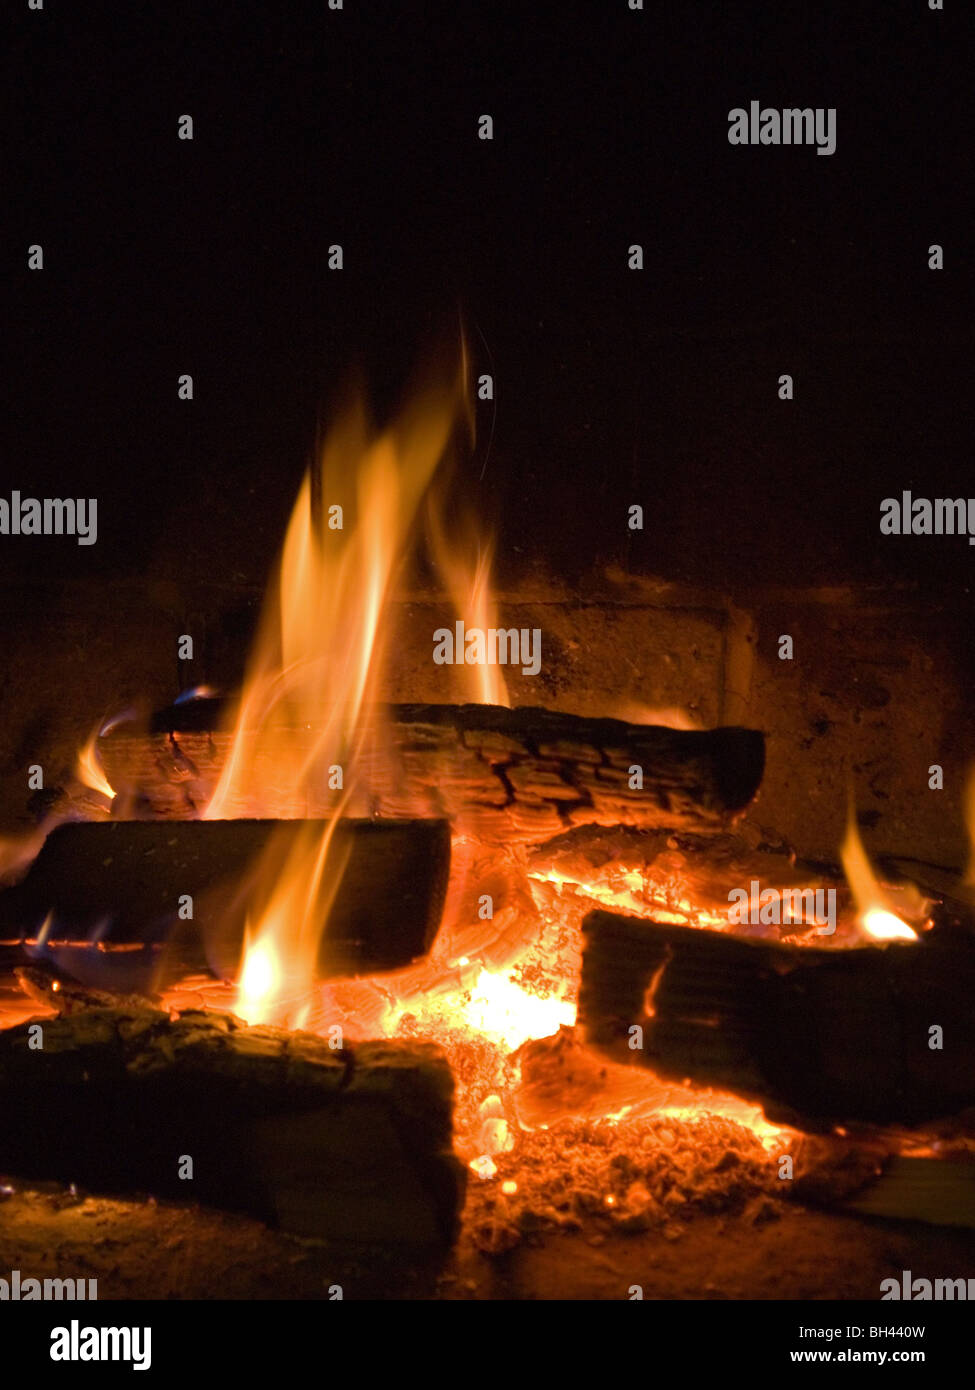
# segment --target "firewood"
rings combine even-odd
[[[831,874],[821,865],[802,863],[781,843],[764,844],[754,827],[746,826],[747,834],[637,829],[624,826],[581,826],[527,850],[528,873],[533,880],[570,888],[617,911],[648,917],[671,913],[680,920],[702,913],[728,922],[730,889],[743,889],[754,896],[754,883],[781,893],[791,889],[835,890],[841,937],[848,934],[853,916],[851,895],[840,871]],[[797,936],[814,933],[814,922],[799,920],[781,923],[776,935]]]
[[[511,709],[481,705],[397,705],[380,712],[373,739],[368,738],[353,774],[370,797],[369,810],[383,816],[444,816],[483,838],[505,843],[544,839],[578,824],[719,827],[753,800],[764,770],[764,735],[742,728],[689,731],[586,718],[529,707]],[[117,729],[99,741],[98,752],[111,785],[123,796],[139,797],[146,814],[178,818],[195,815],[211,796],[230,745],[230,734],[218,731],[222,710],[207,700],[163,712],[146,735]],[[257,754],[260,805],[242,799],[227,812],[242,816],[291,814],[292,787],[283,781],[276,756]],[[307,814],[330,816],[338,796],[322,789],[307,808]],[[308,730],[281,730],[278,737],[306,747]],[[385,719],[390,737],[381,736]]]
[[[578,1022],[588,1043],[618,1061],[650,1066],[659,1076],[723,1088],[763,1105],[770,1119],[808,1128],[856,1123],[919,1125],[975,1107],[975,1025],[970,1004],[975,991],[975,937],[961,930],[933,931],[920,941],[831,950],[760,942],[717,932],[674,926],[597,911],[585,918]]]
[[[0,1031],[0,1171],[27,1179],[56,1179],[109,1194],[143,1192],[245,1212],[301,1235],[344,1240],[435,1244],[454,1238],[464,1187],[464,1170],[451,1151],[453,1078],[442,1051],[430,1044],[369,1042],[336,1051],[320,1036],[269,1027],[248,1027],[225,1014],[187,1011],[175,1019],[151,1009],[94,1009]]]
[[[184,964],[203,963],[215,950],[231,969],[239,957],[250,894],[247,890],[252,867],[271,842],[281,863],[298,836],[319,827],[307,821],[216,820],[184,822],[126,821],[62,825],[51,833],[23,881],[0,894],[0,939],[37,937],[49,913],[53,915],[43,936],[47,946],[61,939],[152,943],[169,940],[178,927]],[[317,959],[323,976],[398,968],[426,954],[439,926],[449,870],[450,834],[445,821],[339,821],[333,841],[341,877]],[[192,897],[192,921],[179,918],[179,903]]]

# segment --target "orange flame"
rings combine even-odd
[[[871,941],[918,940],[918,935],[898,913],[905,911],[912,916],[923,916],[924,901],[917,892],[905,890],[904,902],[897,902],[895,892],[882,886],[876,876],[858,831],[853,803],[851,799],[846,835],[841,850],[842,864],[858,910],[857,925],[864,937]]]
[[[111,722],[97,725],[79,752],[75,772],[79,780],[86,786],[103,795],[110,801],[115,799],[116,793],[110,784],[97,754],[97,739],[110,726]]]
[[[237,714],[229,756],[205,815],[212,820],[250,814],[300,818],[311,803],[330,805],[332,820],[312,823],[286,847],[282,836],[272,836],[249,891],[247,929],[237,1008],[250,1021],[296,1021],[295,1009],[305,1010],[314,984],[318,941],[344,867],[331,845],[333,825],[366,794],[356,775],[368,730],[365,716],[374,707],[389,589],[405,554],[420,504],[445,451],[465,403],[466,360],[450,382],[429,387],[399,419],[379,435],[370,430],[361,403],[350,407],[326,439],[315,467],[301,485]]]
[[[443,521],[444,507],[431,495],[428,520],[433,558],[446,583],[454,606],[466,629],[487,630],[500,627],[497,608],[491,586],[492,544],[475,539],[472,525],[469,529],[472,538],[458,542],[455,537],[448,541]],[[499,665],[484,664],[460,667],[461,677],[466,682],[465,698],[471,702],[511,707],[507,686]]]

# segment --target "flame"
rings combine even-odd
[[[101,794],[112,802],[117,794],[110,784],[97,754],[97,741],[100,735],[112,728],[117,720],[110,720],[97,725],[79,752],[76,767],[76,776],[84,785]]]
[[[428,529],[434,562],[446,584],[458,616],[463,620],[466,630],[498,628],[500,624],[491,584],[493,544],[479,540],[473,522],[459,527],[460,540],[455,533],[448,541],[444,519],[446,509],[440,493],[431,493],[428,511]],[[471,666],[463,665],[459,669],[466,686],[465,698],[471,702],[511,707],[507,686],[499,665],[484,664]]]
[[[918,940],[917,933],[897,914],[893,892],[884,888],[877,879],[859,834],[853,804],[851,799],[846,836],[841,849],[842,864],[858,910],[857,925],[864,936],[870,941]],[[916,896],[902,906],[916,910],[918,904]]]
[[[545,996],[530,992],[513,980],[509,971],[497,972],[482,968],[468,998],[459,1010],[460,1016],[466,1026],[504,1044],[513,1051],[528,1040],[536,1040],[556,1034],[562,1025],[570,1026],[575,1023],[576,1007],[570,1002],[553,995]]]
[[[330,804],[331,820],[309,823],[294,839],[273,835],[247,889],[248,913],[237,1009],[251,1021],[295,1022],[295,1008],[306,1009],[315,983],[318,942],[344,867],[331,844],[335,822],[365,805],[357,773],[375,703],[384,636],[384,614],[392,582],[400,569],[423,497],[446,450],[465,403],[466,361],[462,354],[461,369],[451,380],[430,385],[400,417],[380,434],[370,429],[361,402],[350,405],[324,442],[319,458],[301,483],[233,727],[230,752],[205,815],[209,820],[244,815],[302,817],[310,801]]]

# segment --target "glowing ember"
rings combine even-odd
[[[528,992],[512,980],[509,973],[497,973],[482,969],[466,1003],[460,1008],[461,1017],[466,1026],[504,1043],[509,1048],[514,1050],[524,1042],[554,1035],[561,1026],[575,1024],[576,1005],[553,996],[545,997]]]

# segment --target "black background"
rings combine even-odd
[[[477,370],[494,372],[498,400],[478,405],[479,434],[463,493],[499,531],[500,577],[513,579],[538,560],[580,583],[603,560],[692,582],[800,584],[904,580],[960,600],[975,558],[964,539],[881,537],[879,501],[906,488],[930,497],[970,495],[972,333],[969,17],[955,0],[941,14],[914,3],[666,4],[508,4],[346,0],[346,5],[121,3],[25,7],[6,58],[5,182],[8,373],[0,492],[99,497],[99,543],[87,549],[68,539],[0,539],[0,573],[121,576],[147,572],[260,583],[272,559],[313,441],[350,366],[361,365],[381,417],[440,330],[464,318]],[[837,107],[837,149],[730,146],[727,112],[755,98],[767,106]],[[648,529],[627,533],[626,506],[644,504]],[[27,245],[44,245],[45,271],[27,271]],[[330,273],[325,248],[342,243],[346,269]],[[627,270],[627,246],[644,245],[644,272]],[[927,247],[943,243],[946,269],[927,270]],[[194,375],[195,401],[176,399],[181,372]],[[494,142],[476,139],[479,114],[494,116]],[[777,380],[792,373],[797,399],[779,402]],[[181,114],[194,116],[194,141],[176,139]]]

